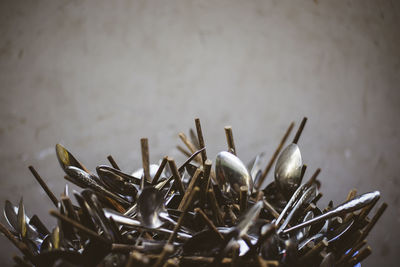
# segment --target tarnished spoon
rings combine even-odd
[[[246,167],[240,159],[231,153],[224,151],[221,152],[216,155],[216,160],[215,169],[217,178],[219,182],[223,185],[228,184],[228,189],[231,188],[239,195],[240,190],[239,190],[241,186],[247,186],[249,194],[253,189],[253,181],[249,172]]]
[[[360,209],[377,200],[380,196],[380,191],[374,191],[372,192],[366,193],[357,197],[338,206],[332,210],[305,222],[299,224],[283,231],[284,235],[291,232],[313,224],[335,217],[343,215],[356,210]]]
[[[68,166],[64,169],[67,174],[67,175],[74,179],[78,180],[78,182],[85,185],[86,187],[101,193],[121,203],[121,204],[130,205],[130,203],[124,199],[112,192],[106,189],[102,186],[97,183],[89,173],[79,168],[72,166]]]
[[[63,170],[65,171],[66,167],[71,166],[73,166],[83,170],[89,173],[90,173],[88,169],[75,158],[66,148],[59,144],[56,144],[56,152],[57,158]]]

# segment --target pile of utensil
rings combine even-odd
[[[13,256],[16,266],[249,266],[354,266],[371,254],[371,248],[366,245],[366,237],[388,205],[383,202],[372,217],[367,217],[381,196],[378,191],[357,195],[356,190],[351,190],[343,204],[334,205],[332,201],[323,209],[316,204],[322,195],[319,191],[320,183],[317,177],[321,169],[316,170],[309,179],[304,179],[306,169],[297,144],[307,119],[304,118],[291,144],[282,149],[293,128],[294,122],[289,127],[272,157],[264,169],[264,154],[257,155],[246,167],[237,155],[231,127],[225,127],[228,149],[217,154],[214,164],[207,156],[200,120],[195,118],[196,131],[190,129],[190,136],[179,133],[185,147],[176,147],[189,158],[178,168],[173,158],[165,157],[157,164],[150,164],[147,138],[141,139],[142,168],[130,174],[120,169],[112,157],[108,156],[111,166],[99,165],[94,173],[88,169],[61,145],[56,144],[56,155],[65,174],[65,179],[82,188],[81,192],[72,191],[73,199],[67,187],[58,199],[31,165],[30,170],[56,207],[49,213],[58,219],[58,224],[49,230],[36,215],[28,217],[22,199],[17,206],[6,200],[4,211],[10,229],[1,224],[0,231],[23,253],[23,257]],[[266,177],[275,163],[274,179],[268,185]]]

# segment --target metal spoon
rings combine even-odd
[[[248,169],[252,178],[253,178],[253,184],[258,184],[258,180],[260,179],[262,175],[263,167],[262,163],[264,162],[265,157],[265,153],[261,152],[263,153],[258,154],[247,166]],[[260,185],[260,186],[262,189],[264,185]]]
[[[63,170],[65,171],[66,167],[71,166],[73,166],[83,170],[89,173],[90,173],[86,167],[77,160],[75,158],[66,148],[59,144],[56,144],[56,152],[57,158]]]
[[[146,228],[145,226],[141,225],[140,221],[136,220],[110,209],[104,208],[103,210],[106,217],[108,218],[112,218],[115,222],[129,227],[130,226],[136,228],[147,229],[156,232],[158,232],[166,234],[171,234],[172,232],[173,231],[167,229],[161,228],[153,228],[155,229]],[[188,234],[180,232],[178,232],[177,235],[178,238],[186,240],[187,239],[191,238],[192,236]]]
[[[301,206],[309,204],[316,196],[317,194],[317,187],[314,183],[311,187],[308,188],[297,202],[296,204],[291,210],[289,214],[277,232],[278,234],[284,230],[293,218],[295,214],[300,208]]]
[[[292,143],[283,150],[278,159],[275,168],[275,181],[277,185],[280,190],[286,197],[290,197],[296,189],[297,189],[301,182],[302,159],[301,155],[300,150],[297,144]]]
[[[283,231],[284,235],[291,232],[302,228],[319,222],[331,218],[343,215],[353,211],[357,210],[366,206],[376,200],[380,197],[380,191],[373,191],[375,192],[366,193],[357,197],[338,206],[332,210],[325,213],[310,220],[297,225]]]
[[[253,181],[246,167],[240,159],[231,153],[225,151],[221,151],[223,152],[218,153],[216,159],[215,169],[217,178],[219,182],[223,185],[228,184],[227,192],[230,187],[238,194],[240,186],[247,186],[249,194],[253,189]]]
[[[91,175],[85,171],[79,168],[72,166],[66,166],[65,171],[71,178],[75,179],[80,183],[85,185],[86,187],[101,193],[121,203],[121,204],[130,205],[130,203],[124,199],[100,185],[93,179],[93,175]]]
[[[142,191],[137,201],[138,209],[138,216],[143,225],[149,228],[156,228],[160,227],[163,223],[160,219],[159,214],[165,210],[163,203],[164,198],[162,192],[152,187],[145,187]]]
[[[281,153],[278,159],[275,167],[275,171],[274,175],[276,184],[283,194],[284,194],[288,200],[297,189],[301,182],[302,176],[301,177],[303,164],[300,150],[297,144],[308,118],[304,117],[297,131],[292,143],[285,148]]]

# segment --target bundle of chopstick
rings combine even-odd
[[[99,165],[94,172],[89,170],[60,144],[56,145],[56,154],[67,181],[82,188],[81,192],[73,191],[72,198],[67,185],[62,195],[56,198],[44,180],[31,165],[30,170],[54,205],[49,214],[57,218],[58,223],[50,229],[35,215],[30,217],[25,210],[22,198],[17,206],[6,200],[4,212],[9,227],[0,223],[0,230],[21,252],[23,256],[12,256],[16,266],[321,266],[356,266],[373,252],[365,239],[388,206],[385,202],[375,209],[381,195],[377,191],[357,195],[357,190],[353,189],[335,206],[332,200],[327,207],[319,207],[318,202],[323,195],[320,191],[319,168],[306,180],[306,165],[302,164],[297,144],[307,120],[303,119],[291,144],[283,149],[294,126],[292,122],[269,160],[265,162],[263,154],[259,154],[247,166],[242,162],[236,149],[231,126],[224,127],[227,143],[226,151],[219,152],[214,162],[208,156],[200,120],[195,118],[195,130],[190,129],[189,136],[178,133],[183,145],[176,146],[187,158],[179,167],[173,158],[166,156],[155,164],[150,164],[148,138],[141,138],[142,168],[131,173],[121,170],[112,156],[107,156],[111,166]],[[266,179],[275,164],[274,178]]]

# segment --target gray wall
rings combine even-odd
[[[232,124],[239,157],[246,161],[264,150],[270,156],[291,120],[299,123],[303,115],[310,118],[300,142],[304,160],[309,166],[308,175],[318,167],[322,168],[321,178],[324,196],[321,203],[334,199],[336,205],[343,201],[350,189],[358,188],[360,193],[377,189],[382,192],[382,199],[389,203],[389,208],[368,239],[374,251],[364,266],[394,265],[399,247],[399,176],[400,46],[400,4],[396,1],[307,1],[119,1],[111,5],[110,1],[0,1],[0,204],[8,199],[15,203],[23,196],[28,214],[39,214],[49,226],[56,222],[46,212],[52,205],[26,167],[33,164],[58,196],[62,192],[65,182],[54,152],[54,145],[60,141],[90,168],[106,162],[106,156],[111,153],[122,168],[130,171],[140,166],[140,137],[149,136],[151,160],[155,161],[167,154],[183,160],[174,147],[179,141],[177,134],[194,126],[193,117],[200,117],[210,158],[226,147],[223,126]],[[10,256],[17,251],[4,237],[0,237],[0,262],[11,264]]]

